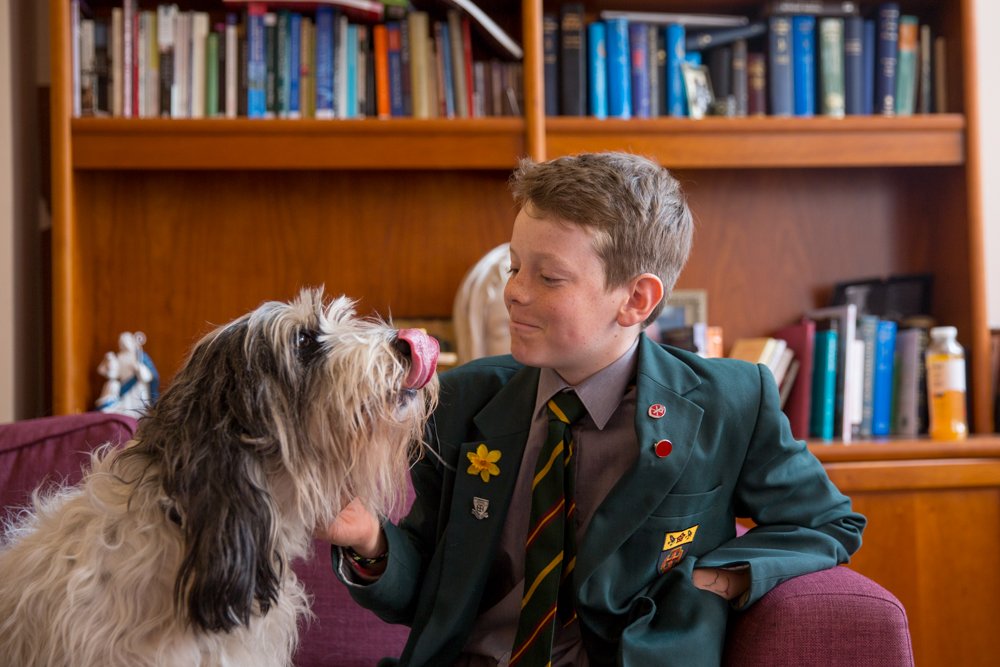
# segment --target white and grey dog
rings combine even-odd
[[[6,667],[289,665],[297,640],[296,619],[309,613],[307,597],[288,564],[308,554],[315,525],[329,525],[347,500],[356,497],[374,512],[385,516],[405,498],[407,461],[421,440],[425,422],[437,399],[436,342],[416,330],[398,332],[379,321],[355,318],[351,301],[342,297],[325,305],[321,290],[304,290],[292,304],[271,302],[205,336],[124,449],[98,449],[79,485],[42,495],[9,526],[0,547],[0,662]]]

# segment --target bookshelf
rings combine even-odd
[[[826,301],[834,282],[868,276],[930,271],[936,276],[932,310],[939,322],[956,325],[971,361],[972,427],[979,435],[962,444],[912,440],[811,446],[834,481],[870,519],[864,547],[851,566],[881,583],[903,601],[909,613],[917,664],[972,664],[1000,651],[1000,607],[1000,439],[993,432],[982,234],[973,0],[901,0],[903,11],[917,13],[948,39],[949,114],[902,118],[777,118],[603,121],[545,116],[541,16],[559,8],[553,0],[487,1],[480,5],[525,45],[524,118],[335,121],[72,119],[68,0],[50,0],[52,64],[53,318],[54,412],[86,411],[101,388],[95,368],[122,331],[142,330],[163,377],[169,379],[199,335],[269,299],[290,299],[302,285],[325,284],[328,291],[358,297],[360,311],[400,317],[448,317],[462,275],[484,252],[508,240],[516,212],[507,189],[509,171],[523,155],[542,160],[581,151],[630,150],[654,156],[681,178],[697,221],[694,251],[677,287],[707,289],[711,324],[723,326],[726,341],[768,334]],[[588,21],[602,9],[754,12],[760,0],[587,0]],[[975,584],[953,581],[954,562],[980,575]],[[181,7],[221,10],[218,0],[201,0]]]

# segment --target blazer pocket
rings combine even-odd
[[[696,494],[668,494],[657,508],[651,512],[651,516],[661,518],[677,518],[690,516],[701,513],[710,509],[716,504],[721,494],[721,485],[708,492]]]

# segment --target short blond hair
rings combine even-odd
[[[644,272],[656,275],[663,283],[664,297],[642,325],[649,326],[661,312],[689,255],[694,229],[693,218],[679,183],[668,171],[653,160],[628,153],[606,152],[563,157],[539,164],[528,158],[522,159],[509,180],[516,204],[533,217],[549,217],[595,230],[594,248],[604,267],[605,290],[610,290],[623,286]]]

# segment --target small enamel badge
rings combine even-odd
[[[501,452],[498,450],[488,450],[485,444],[480,444],[475,453],[471,452],[467,454],[471,464],[467,471],[470,475],[480,475],[484,482],[488,482],[491,475],[495,476],[499,474],[499,469],[496,463],[501,457]]]
[[[485,499],[474,496],[472,513],[474,517],[481,520],[489,517],[487,512],[489,501]]]
[[[692,527],[681,531],[666,534],[663,549],[660,556],[658,564],[658,572],[662,574],[668,571],[683,559],[693,543],[698,528],[698,524]]]
[[[648,413],[649,417],[656,419],[662,418],[665,414],[665,406],[659,404],[655,404],[650,406]]]
[[[672,449],[672,443],[668,440],[664,439],[656,443],[655,448],[655,452],[657,456],[662,458],[667,456],[671,453]]]

